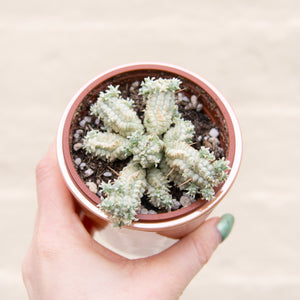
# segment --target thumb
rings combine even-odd
[[[219,218],[213,218],[205,222],[194,231],[163,252],[150,258],[152,268],[157,268],[158,274],[166,272],[165,276],[161,276],[159,277],[164,278],[170,282],[170,275],[178,283],[180,283],[182,289],[184,289],[203,266],[206,264],[217,247],[229,234],[232,228],[234,221],[234,216],[227,214]]]
[[[77,219],[72,195],[68,190],[65,184],[59,169],[56,156],[55,143],[53,143],[46,154],[37,166],[36,171],[37,190],[38,200],[38,213],[37,217],[39,225],[45,224],[48,228],[63,223],[67,224]]]

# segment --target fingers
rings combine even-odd
[[[89,251],[93,250],[98,255],[98,259],[104,257],[112,261],[118,262],[125,261],[125,258],[107,249],[93,240],[91,236],[97,229],[106,227],[106,223],[101,224],[100,221],[98,225],[81,211],[80,207],[74,203],[74,199],[66,186],[60,171],[57,160],[55,143],[53,143],[44,157],[37,166],[36,174],[38,201],[38,212],[35,227],[35,237],[38,237],[39,246],[47,247],[54,253],[61,251],[66,248],[65,245],[71,248],[84,249]]]
[[[70,220],[74,221],[74,217],[76,216],[73,199],[72,195],[67,188],[60,172],[57,160],[55,147],[55,143],[53,143],[44,157],[39,163],[36,169],[37,192],[38,198],[38,220],[45,223],[50,226],[54,226],[58,223],[60,224],[64,223],[69,224]]]
[[[81,210],[79,214],[80,219],[87,232],[89,232],[92,237],[95,233],[97,231],[104,229],[108,224],[108,222],[99,219],[96,221],[92,219],[92,218],[88,216]]]
[[[162,270],[166,270],[167,274],[160,277],[176,278],[176,282],[179,282],[184,287],[188,284],[201,268],[206,264],[217,247],[221,242],[229,233],[233,224],[233,217],[230,215],[225,215],[225,217],[219,218],[213,218],[205,222],[201,226],[168,249],[161,253],[153,257],[149,258],[151,264],[151,268],[156,272],[162,273]]]

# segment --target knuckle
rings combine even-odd
[[[43,260],[51,260],[55,258],[59,252],[56,245],[55,240],[55,239],[50,236],[46,233],[44,234],[40,232],[36,235],[34,243],[36,255],[37,258]]]
[[[48,159],[44,158],[37,163],[35,171],[36,175],[36,176],[38,179],[42,179],[48,176],[51,172],[54,166],[52,161]]]
[[[24,258],[23,259],[21,266],[21,272],[23,280],[24,283],[27,288],[30,288],[34,282],[35,278],[35,256],[33,250],[33,244],[31,244]]]
[[[50,246],[50,248],[48,245],[44,245],[39,247],[36,249],[36,256],[37,260],[44,263],[48,263],[52,264],[58,257],[59,252],[54,248]]]
[[[44,158],[42,159],[37,163],[35,171],[36,171],[36,173],[37,177],[38,177],[43,174],[43,173],[48,172],[49,166],[48,167],[48,163]]]
[[[31,277],[31,267],[29,255],[28,253],[23,260],[22,263],[21,268],[23,279],[25,283],[29,281]]]
[[[207,242],[203,241],[200,241],[195,238],[192,238],[192,242],[195,253],[199,264],[201,266],[206,265],[209,260],[211,256],[211,251],[209,246]]]

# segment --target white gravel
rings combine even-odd
[[[80,121],[79,124],[81,127],[85,127],[86,123],[86,120],[84,119]]]
[[[142,208],[140,212],[140,214],[148,214],[148,209],[144,208]]]
[[[96,194],[98,190],[97,185],[93,182],[86,182],[86,184],[90,190],[92,192]]]
[[[191,103],[194,109],[195,107],[196,109],[198,102],[198,100],[196,95],[192,95],[191,98]]]
[[[74,162],[76,165],[80,165],[82,160],[81,161],[81,157],[80,159],[79,157],[75,159]]]
[[[74,151],[77,151],[81,149],[83,145],[82,143],[76,143],[76,145],[75,143],[73,147]]]
[[[214,138],[217,138],[219,136],[219,132],[216,128],[212,128],[209,132],[209,135]]]
[[[82,171],[86,166],[86,162],[85,164],[84,162],[79,165],[79,166]]]
[[[181,205],[182,204],[178,201],[176,199],[173,203],[171,208],[174,210],[177,210]]]
[[[112,175],[112,173],[110,172],[107,172],[103,173],[103,176],[107,177],[111,177]]]
[[[84,173],[85,177],[87,177],[91,176],[94,172],[93,170],[89,168],[90,169],[87,169]]]
[[[200,103],[199,103],[196,108],[196,111],[199,112],[203,109],[203,105]]]
[[[187,196],[184,195],[180,197],[180,202],[183,207],[186,207],[190,205],[191,203],[190,198]]]

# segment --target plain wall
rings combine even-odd
[[[209,263],[194,279],[184,293],[181,299],[263,299],[282,300],[286,295],[290,299],[300,299],[300,229],[299,222],[300,200],[297,192],[299,184],[300,88],[300,1],[277,1],[267,0],[217,1],[179,0],[125,1],[68,0],[38,1],[6,1],[0,0],[0,83],[1,91],[0,128],[1,143],[0,168],[0,226],[1,245],[0,250],[0,299],[27,299],[20,272],[20,266],[31,238],[36,208],[35,181],[34,169],[36,164],[55,137],[58,124],[63,111],[73,94],[85,83],[98,74],[118,65],[138,61],[160,61],[178,65],[197,73],[208,80],[220,90],[232,105],[239,119],[243,134],[244,150],[242,167],[235,185],[213,214],[218,215],[229,212],[235,215],[236,223],[231,235],[218,249]]]

